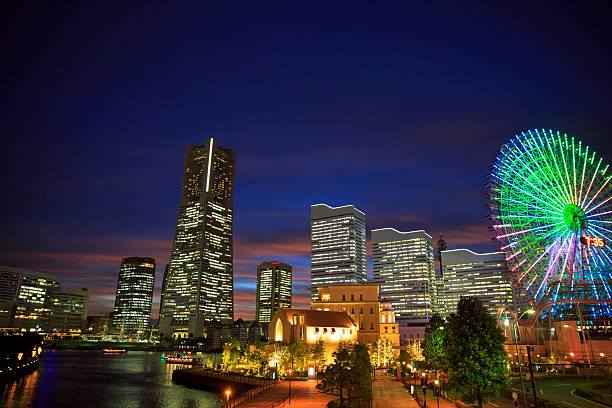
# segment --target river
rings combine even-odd
[[[46,351],[42,355],[39,370],[17,381],[1,386],[0,407],[14,408],[63,407],[111,408],[151,407],[186,408],[218,408],[222,402],[222,396],[172,383],[172,371],[181,366],[160,361],[160,352],[133,351],[120,355],[106,355],[99,351],[73,350]]]

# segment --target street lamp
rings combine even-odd
[[[291,367],[288,371],[290,375],[289,384],[289,395],[288,400],[290,406],[291,403],[291,398],[292,384],[292,380],[293,370]]]
[[[231,392],[230,388],[229,390],[228,388],[225,392],[226,396],[226,405],[229,404],[229,400]]]
[[[439,393],[440,395],[439,381],[437,378],[434,382],[435,386],[434,391],[436,395],[437,403],[437,407],[439,408]]]
[[[424,408],[427,408],[426,393],[427,387],[427,383],[426,374],[424,371],[422,374],[423,379],[422,377],[421,383],[422,381],[422,386],[424,397]]]
[[[522,369],[519,352],[518,347],[518,336],[517,329],[519,320],[526,314],[532,315],[537,312],[532,309],[528,309],[523,312],[514,322],[512,326],[513,326],[513,330],[515,346],[517,360],[521,385],[522,396],[523,398],[525,408],[527,405],[526,401],[524,384],[522,376]]]

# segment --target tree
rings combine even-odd
[[[306,371],[307,367],[307,361],[309,354],[309,349],[304,341],[299,340],[291,343],[287,345],[287,352],[283,356],[281,360],[281,364],[284,370],[284,371],[288,371],[291,367],[291,369],[298,372],[302,372]]]
[[[506,384],[507,363],[507,355],[503,346],[505,338],[501,329],[497,328],[495,320],[477,297],[461,297],[457,307],[457,312],[450,315],[444,329],[446,333],[443,342],[443,349],[445,356],[450,383],[454,390],[460,392],[464,401],[470,403],[477,401],[479,406],[498,395],[501,388]]]
[[[325,364],[325,348],[323,340],[319,340],[311,346],[310,349],[310,357],[309,362],[319,366]]]
[[[359,343],[352,344],[344,343],[340,343],[336,352],[333,353],[334,360],[332,364],[328,365],[326,369],[318,374],[320,382],[317,386],[318,390],[333,395],[340,396],[339,407],[343,407],[356,408],[365,405],[371,398],[371,379],[372,367],[370,361],[369,349],[366,345]],[[335,405],[335,402],[328,404],[328,407]]]
[[[444,321],[440,315],[436,313],[431,318],[429,321],[429,325],[425,330],[425,337],[422,346],[422,350],[426,365],[430,369],[436,371],[440,371],[444,369],[444,360],[445,358],[443,345],[445,336]]]
[[[229,342],[225,344],[222,354],[223,363],[226,367],[226,369],[231,369],[235,367],[238,363],[240,358],[240,344],[238,340],[233,337]]]
[[[268,363],[268,353],[266,349],[266,344],[260,341],[256,341],[255,343],[247,346],[245,353],[245,357],[251,369],[259,374],[263,371]]]
[[[388,338],[380,338],[377,343],[378,355],[378,365],[388,366],[395,358],[395,353],[393,347],[392,341]]]

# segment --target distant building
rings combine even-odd
[[[159,331],[162,337],[203,337],[206,322],[216,320],[222,323],[232,324],[234,315],[233,282],[233,203],[235,162],[236,154],[234,150],[221,148],[215,139],[209,138],[204,145],[198,146],[191,145],[187,146],[181,192],[178,209],[178,214],[163,298],[163,306],[160,312]]]
[[[339,342],[357,342],[358,328],[348,315],[344,312],[321,311],[302,309],[292,309],[288,308],[277,310],[273,317],[269,327],[269,335],[271,343],[277,342],[290,343],[300,340],[310,345],[315,344],[317,341],[322,340],[325,348],[325,360],[331,361],[331,355],[337,348]]]
[[[501,306],[512,306],[512,287],[510,282],[504,253],[491,253],[479,254],[466,249],[455,249],[442,252],[444,284],[446,291],[446,302],[447,314],[456,313],[459,300],[461,296],[477,296],[494,316]]]
[[[121,337],[148,338],[150,333],[150,324],[155,274],[155,259],[146,257],[131,257],[122,259],[118,280],[112,324],[117,334]]]
[[[391,228],[372,230],[373,266],[373,282],[380,286],[380,298],[388,301],[395,312],[396,321],[399,322],[401,339],[421,338],[430,318],[438,309],[437,290],[435,271],[432,237],[422,230],[407,232],[401,232]]]
[[[445,292],[443,276],[442,256],[441,255],[442,251],[447,250],[447,244],[440,232],[440,238],[437,243],[437,257],[439,268],[439,274],[436,275],[437,292],[438,312],[444,319],[446,315],[446,307]]]
[[[274,313],[280,308],[290,308],[292,303],[292,266],[284,263],[273,261],[269,261],[258,265],[257,270],[256,312],[256,320],[260,323],[269,323]]]
[[[46,329],[48,331],[63,333],[80,333],[85,331],[87,323],[87,316],[90,293],[89,289],[85,288],[81,289],[71,289],[64,293],[51,294],[51,316],[48,322]]]
[[[257,321],[250,321],[252,322],[247,322],[247,342],[252,344],[258,341],[262,341],[263,339],[263,334],[261,326]],[[267,341],[267,335],[265,340]]]
[[[248,327],[246,322],[242,318],[238,318],[233,324],[232,330],[231,334],[232,338],[237,339],[242,346],[247,345],[248,335]]]
[[[311,301],[318,299],[317,287],[335,284],[367,283],[366,253],[366,227],[365,214],[351,205],[339,207],[331,207],[325,204],[311,205]]]
[[[399,347],[400,343],[399,328],[395,320],[394,312],[389,303],[379,301],[379,286],[375,284],[355,284],[351,285],[333,285],[319,287],[319,299],[312,303],[312,310],[325,311],[346,312],[358,327],[358,341],[367,344],[372,344],[388,338],[393,346]]]
[[[233,328],[233,323],[221,323],[215,319],[206,323],[205,330],[208,348],[214,351],[221,351],[225,343],[231,340]]]
[[[0,266],[0,328],[14,328],[39,331],[43,329],[51,315],[51,295],[59,292],[59,282],[56,276],[24,269],[5,266]]]
[[[160,300],[160,305],[159,310],[161,311],[163,308],[164,300],[164,296],[166,292],[166,288],[167,278],[168,274],[169,264],[166,264],[165,266],[162,284]],[[159,320],[158,323],[159,325]]]

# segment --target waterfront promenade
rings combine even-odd
[[[292,381],[291,386],[291,401],[289,402],[289,381],[281,381],[277,386],[265,391],[241,405],[240,408],[276,408],[281,407],[286,408],[290,407],[295,408],[323,408],[335,397],[318,392],[315,387],[317,383],[314,379],[307,381]]]

